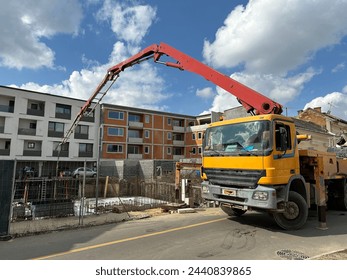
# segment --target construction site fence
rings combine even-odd
[[[58,220],[51,221],[47,219],[58,219],[70,217],[79,224],[81,217],[94,215],[96,219],[103,213],[128,213],[134,211],[141,211],[153,208],[160,208],[164,211],[175,205],[186,203],[188,207],[202,205],[201,189],[195,186],[199,185],[200,176],[194,171],[182,172],[182,178],[188,180],[182,193],[182,187],[175,185],[175,163],[164,162],[142,164],[141,168],[146,168],[145,172],[130,161],[120,167],[124,172],[116,172],[110,173],[108,169],[101,170],[98,174],[95,162],[48,162],[0,160],[0,166],[3,172],[0,176],[0,210],[2,214],[0,218],[0,237],[5,236],[14,228],[20,225],[32,225],[46,221],[53,225]],[[84,178],[83,173],[77,175],[76,171],[84,166],[91,172]],[[161,164],[159,169],[157,164]]]
[[[14,188],[14,196],[12,206],[11,222],[40,219],[55,218],[73,216],[80,216],[113,212],[117,213],[146,210],[146,209],[162,207],[169,204],[181,202],[181,190],[172,183],[157,181],[145,182],[134,178],[131,180],[120,180],[114,177],[90,178],[57,177],[53,178],[47,177],[19,178],[15,179]],[[189,200],[191,205],[197,205],[201,203],[201,196],[200,189],[188,185],[185,193]]]

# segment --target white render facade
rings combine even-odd
[[[58,151],[56,148],[70,127],[74,119],[86,101],[81,100],[8,87],[0,86],[0,159],[5,160],[32,161],[44,162],[49,161],[57,161],[58,157]],[[62,147],[59,156],[59,162],[72,161],[80,162],[87,161],[97,161],[99,117],[99,106],[97,106],[95,112],[89,116],[82,118],[75,130],[71,135],[66,145]]]

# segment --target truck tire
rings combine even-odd
[[[298,193],[290,190],[289,194],[288,201],[285,208],[285,212],[279,213],[274,213],[274,219],[278,226],[286,230],[296,230],[302,227],[306,223],[308,215],[308,207],[305,199]]]
[[[227,215],[232,216],[238,216],[238,217],[243,215],[248,210],[244,210],[237,208],[233,207],[229,207],[221,205],[221,208]]]

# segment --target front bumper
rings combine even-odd
[[[210,184],[206,181],[202,183],[202,197],[206,200],[217,201],[222,203],[226,203],[234,205],[245,206],[253,208],[264,209],[269,210],[273,210],[277,209],[277,198],[275,189],[267,186],[257,185],[256,188],[249,189],[224,187]]]

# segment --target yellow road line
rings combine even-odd
[[[35,258],[32,260],[40,260],[49,259],[61,256],[85,251],[99,248],[111,245],[113,245],[126,242],[140,239],[154,236],[163,234],[177,231],[196,227],[213,223],[218,222],[224,220],[226,220],[226,218],[221,218],[219,219],[213,220],[185,226],[174,228],[158,232],[151,233],[133,237],[117,240],[112,241],[98,244],[84,247],[70,250],[58,253]]]

